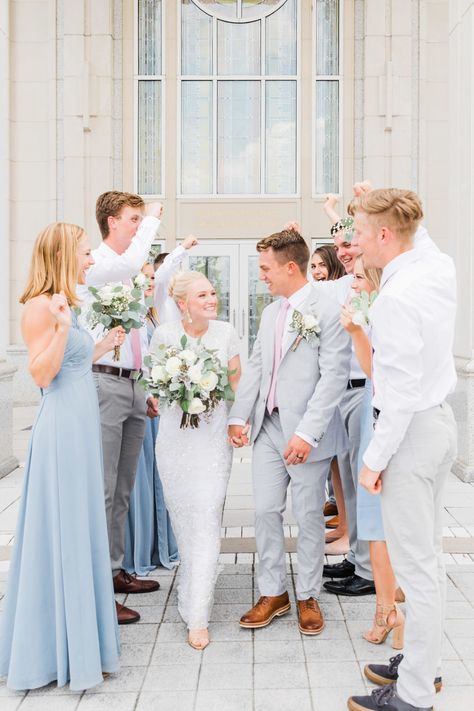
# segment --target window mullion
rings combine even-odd
[[[213,194],[217,195],[218,191],[217,172],[218,150],[218,91],[217,40],[217,20],[213,17],[213,30],[212,35],[213,39],[212,58],[212,79],[213,115],[212,136],[213,140],[212,157],[213,162],[212,171],[213,178],[212,187]]]

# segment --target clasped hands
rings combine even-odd
[[[293,435],[289,441],[283,456],[287,465],[296,465],[305,463],[311,450],[312,446],[297,435]],[[228,426],[228,441],[235,449],[249,444],[248,434],[249,430],[249,425],[234,425]]]

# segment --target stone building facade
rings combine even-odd
[[[164,202],[165,216],[160,237],[163,248],[171,249],[177,239],[191,232],[202,240],[193,266],[207,268],[220,280],[225,316],[237,325],[245,352],[251,345],[262,295],[255,281],[254,241],[296,217],[307,240],[326,240],[329,227],[322,211],[324,192],[339,192],[341,211],[350,198],[353,181],[369,178],[375,186],[409,187],[421,193],[428,228],[435,241],[456,260],[459,277],[459,315],[455,351],[459,381],[453,400],[459,425],[459,455],[455,470],[461,478],[474,479],[474,382],[472,276],[474,261],[472,241],[474,150],[474,0],[464,0],[128,0],[0,0],[0,291],[4,318],[0,332],[0,406],[5,469],[12,466],[8,431],[11,400],[27,403],[39,397],[26,372],[26,357],[20,334],[18,296],[25,281],[32,244],[40,228],[59,219],[84,225],[96,244],[99,238],[93,212],[97,194],[112,188],[141,192],[146,199],[156,196]],[[279,46],[294,63],[278,64]]]

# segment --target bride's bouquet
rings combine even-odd
[[[229,382],[229,376],[233,373],[221,364],[215,350],[204,347],[199,341],[194,345],[188,345],[188,338],[184,334],[180,341],[180,346],[168,346],[161,344],[158,351],[145,356],[144,362],[149,370],[148,376],[141,376],[140,380],[153,395],[169,405],[177,404],[182,409],[181,429],[198,427],[201,413],[205,416],[211,412],[221,400],[234,400],[234,393]]]
[[[127,334],[133,328],[139,328],[143,325],[148,305],[143,298],[143,292],[147,286],[148,280],[144,281],[136,277],[132,286],[118,282],[105,284],[102,288],[88,287],[93,299],[89,304],[85,320],[92,329],[100,323],[107,331],[121,325]],[[120,361],[120,346],[115,346],[113,360]]]

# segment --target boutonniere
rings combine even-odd
[[[290,326],[290,330],[296,332],[297,334],[296,338],[291,347],[291,351],[295,352],[302,339],[306,340],[313,348],[316,347],[319,342],[319,334],[321,330],[317,316],[313,313],[308,313],[304,314],[294,309],[292,320]]]
[[[352,298],[351,303],[354,312],[352,318],[353,323],[360,326],[367,326],[370,324],[369,315],[369,309],[373,304],[378,294],[377,290],[370,293],[364,291]]]

